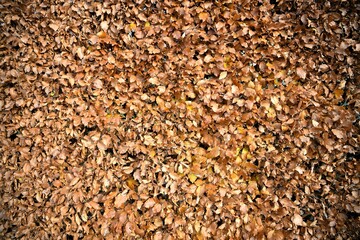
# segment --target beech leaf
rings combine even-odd
[[[302,226],[304,225],[303,218],[298,214],[294,214],[293,218],[292,219],[293,223],[298,226]]]
[[[225,72],[221,72],[219,78],[219,80],[225,79],[227,75],[227,72],[223,71]]]

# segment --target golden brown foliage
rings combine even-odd
[[[359,239],[359,141],[360,97],[359,62],[359,3],[355,1],[305,1],[301,0],[215,1],[140,0],[130,1],[1,1],[0,9],[0,236],[9,239],[286,239]]]

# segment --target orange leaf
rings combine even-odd
[[[137,185],[137,182],[132,178],[131,178],[127,180],[126,183],[128,187],[132,190],[134,190]]]
[[[335,98],[337,99],[341,98],[343,94],[343,90],[341,89],[336,89],[334,92]]]
[[[206,21],[208,19],[209,15],[207,12],[203,12],[199,13],[199,19],[203,21]]]

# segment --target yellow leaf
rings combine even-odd
[[[270,107],[268,109],[267,117],[270,119],[272,119],[276,117],[276,113],[274,108]]]
[[[136,23],[130,23],[129,26],[130,30],[135,30],[136,28]]]
[[[343,94],[343,90],[341,89],[336,89],[334,92],[335,98],[337,99],[341,98]]]
[[[241,158],[242,160],[246,160],[247,158],[247,156],[249,151],[250,150],[246,147],[242,149],[241,154]]]
[[[156,151],[155,150],[151,150],[153,151],[150,151],[149,155],[152,159],[156,154]]]
[[[266,66],[269,68],[274,68],[274,65],[273,64],[268,62],[267,64],[266,62]]]
[[[239,179],[240,178],[237,174],[233,173],[231,175],[230,173],[230,178],[235,182],[237,182]]]
[[[194,110],[193,109],[193,106],[189,104],[186,104],[186,108],[190,111]]]
[[[188,177],[191,183],[194,183],[196,181],[197,177],[195,174],[191,173],[187,175],[189,176]]]
[[[274,85],[279,85],[279,81],[276,77],[276,79],[274,79]]]
[[[199,179],[198,178],[195,182],[196,187],[197,186],[201,186],[204,182],[203,180]]]
[[[245,134],[246,132],[246,130],[242,127],[239,126],[237,129],[239,134]]]
[[[135,181],[133,178],[129,178],[126,182],[127,186],[132,190],[134,190],[137,185],[136,179]]]
[[[241,149],[240,147],[237,147],[236,151],[235,156],[239,156]]]
[[[241,164],[242,160],[240,156],[237,156],[235,162],[237,164]]]
[[[230,56],[226,56],[225,58],[224,56],[224,68],[229,68],[231,65],[231,60]]]

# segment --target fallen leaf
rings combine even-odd
[[[299,77],[303,79],[305,79],[307,74],[306,73],[306,72],[303,68],[299,67],[297,69],[296,67],[296,72]]]
[[[215,147],[213,148],[207,153],[206,157],[209,158],[215,158],[219,156],[220,154],[220,149],[219,147]]]
[[[55,31],[57,31],[59,29],[59,25],[54,23],[51,23],[50,25],[49,23],[49,27]]]
[[[84,58],[84,54],[83,49],[82,47],[79,47],[76,52],[79,58],[82,59]]]
[[[294,214],[293,219],[292,217],[292,221],[295,225],[299,226],[303,226],[304,224],[302,217],[298,214]]]
[[[145,209],[146,208],[150,208],[154,206],[156,202],[155,202],[153,198],[149,198],[144,204]]]
[[[101,80],[97,79],[94,81],[94,87],[99,88],[97,89],[101,89],[103,86],[103,84]]]
[[[124,203],[128,200],[128,195],[120,194],[118,194],[115,199],[114,203],[114,207],[117,208],[118,208],[122,207]]]
[[[95,201],[91,201],[87,203],[89,204],[88,205],[96,210],[100,210],[101,209],[100,205],[96,202]]]
[[[187,175],[189,176],[188,177],[191,183],[194,183],[196,181],[197,177],[195,174],[191,173]]]
[[[104,21],[102,23],[101,21],[100,27],[103,29],[101,30],[107,31],[109,27],[108,24],[108,22]]]
[[[132,178],[131,178],[127,180],[126,183],[128,187],[132,190],[134,190],[137,185],[138,185],[137,181]]]
[[[345,137],[345,135],[344,131],[342,131],[337,129],[333,129],[331,130],[332,132],[337,138],[341,139]]]
[[[97,36],[100,38],[106,38],[107,36],[107,34],[103,31],[101,31],[97,33]]]
[[[220,73],[219,80],[225,79],[227,75],[227,72],[225,71]]]
[[[152,207],[152,211],[155,213],[157,213],[161,212],[162,208],[162,205],[160,203],[156,203],[158,204],[155,204],[153,208]]]
[[[149,146],[153,146],[155,145],[155,141],[153,137],[152,139],[152,136],[148,135],[145,135],[144,138],[144,144],[148,146],[151,145]]]
[[[206,21],[208,19],[209,15],[210,14],[206,12],[202,12],[200,13],[199,14],[199,19],[203,21]]]
[[[23,167],[24,174],[25,172],[26,174],[30,172],[32,168],[30,164],[29,163],[25,163]]]
[[[115,64],[116,60],[115,60],[114,56],[110,55],[108,58],[108,63],[113,64]]]
[[[77,184],[80,179],[79,177],[75,177],[75,179],[74,177],[70,183],[70,186],[73,186]]]

